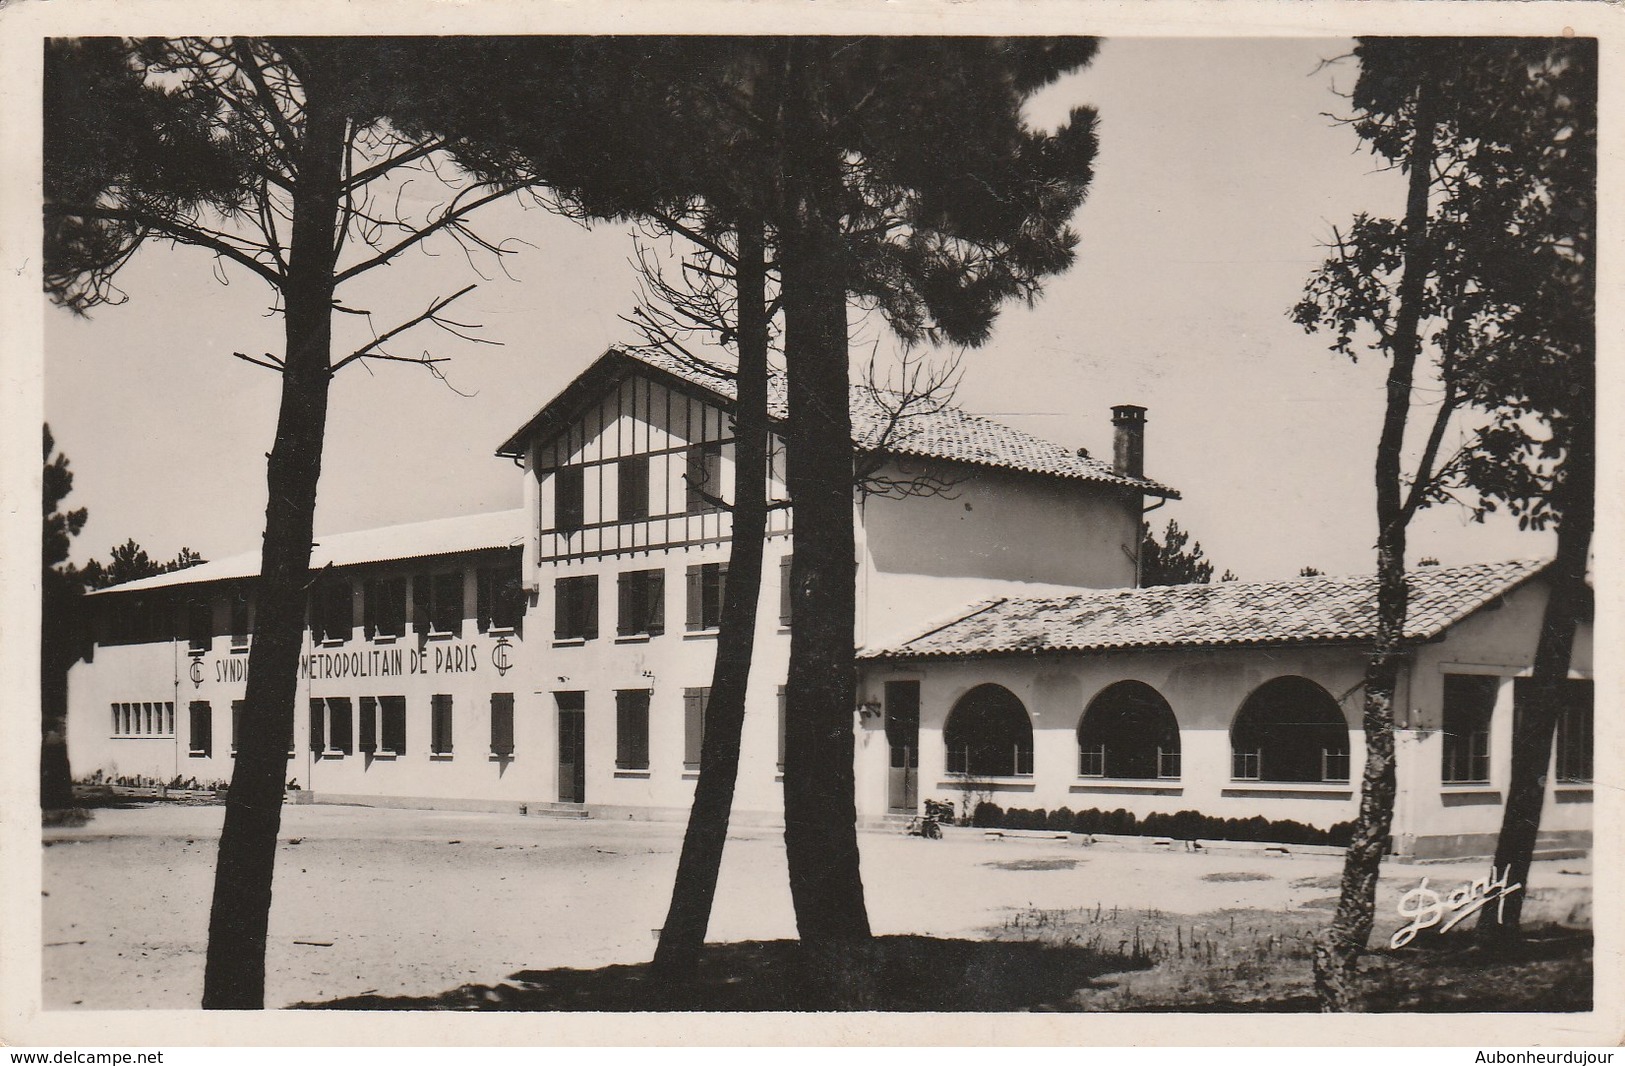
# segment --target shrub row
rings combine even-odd
[[[1353,822],[1340,822],[1327,830],[1292,820],[1271,820],[1258,815],[1250,818],[1225,818],[1206,815],[1194,810],[1183,810],[1172,814],[1154,813],[1141,818],[1124,809],[1105,811],[1092,808],[1075,812],[1065,807],[1052,811],[1017,808],[1005,809],[986,801],[976,806],[970,823],[975,827],[1062,831],[1089,834],[1166,837],[1185,840],[1206,839],[1346,847],[1351,837]]]

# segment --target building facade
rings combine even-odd
[[[861,703],[855,710],[859,815],[873,821],[974,789],[1003,806],[1180,810],[1330,824],[1353,817],[1363,740],[1357,730],[1369,587],[1335,580],[1136,589],[1144,500],[1178,494],[1143,475],[1144,410],[1114,408],[1115,452],[1110,463],[949,407],[909,405],[879,389],[853,388],[854,442],[873,474],[855,496]],[[693,793],[730,544],[732,382],[715,367],[612,349],[497,449],[523,467],[520,510],[325,537],[316,543],[289,785],[319,801],[438,807],[559,808],[613,816],[682,817]],[[94,648],[70,675],[70,750],[81,779],[227,782],[246,678],[257,556],[249,554],[96,592]],[[1496,831],[1510,756],[1511,694],[1532,657],[1544,590],[1533,564],[1431,572],[1405,680],[1397,849],[1415,855],[1479,849]],[[794,512],[772,510],[735,808],[741,820],[777,820],[791,605],[787,594]],[[1560,733],[1550,817],[1553,840],[1589,839],[1589,633],[1576,651],[1576,709]],[[783,497],[783,448],[774,443],[769,498]]]

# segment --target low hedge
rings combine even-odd
[[[1258,815],[1250,818],[1225,818],[1206,815],[1194,810],[1183,810],[1172,814],[1154,813],[1141,818],[1126,809],[1106,811],[1092,808],[1075,812],[1065,806],[1056,810],[1012,808],[1007,810],[988,802],[978,804],[970,821],[975,827],[1135,836],[1153,836],[1187,840],[1206,839],[1309,845],[1348,846],[1354,823],[1345,821],[1324,829],[1292,820],[1271,820]]]

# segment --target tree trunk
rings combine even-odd
[[[261,572],[255,591],[256,614],[238,752],[227,801],[211,907],[203,1000],[205,1009],[263,1009],[267,927],[286,770],[294,729],[297,661],[302,645],[314,515],[328,399],[332,304],[340,179],[345,146],[345,116],[322,86],[305,79],[306,126],[299,161],[285,291],[285,370],[276,439],[267,466],[268,499]]]
[[[1538,834],[1556,727],[1562,710],[1574,639],[1588,596],[1586,568],[1594,524],[1594,416],[1588,411],[1574,414],[1574,441],[1560,471],[1558,499],[1561,514],[1556,559],[1548,572],[1549,592],[1526,700],[1515,708],[1511,777],[1492,869],[1507,872],[1509,885],[1526,885]],[[1482,942],[1505,947],[1520,937],[1521,907],[1526,890],[1505,897],[1504,908],[1486,907],[1481,911],[1476,930]]]
[[[1332,924],[1314,947],[1315,984],[1323,1012],[1355,1010],[1358,998],[1354,986],[1359,956],[1364,951],[1374,924],[1377,879],[1391,829],[1396,786],[1394,711],[1408,601],[1405,559],[1407,525],[1413,508],[1403,500],[1402,470],[1403,450],[1415,367],[1421,344],[1419,325],[1426,278],[1431,268],[1427,230],[1428,202],[1436,121],[1434,91],[1420,84],[1408,162],[1409,182],[1405,222],[1406,252],[1390,349],[1392,361],[1387,382],[1385,414],[1374,468],[1378,517],[1377,620],[1374,648],[1366,669],[1363,720],[1366,750],[1359,811],[1345,860],[1338,905]]]
[[[655,973],[678,988],[697,966],[713,904],[736,785],[749,675],[753,655],[767,521],[768,385],[765,251],[761,225],[740,225],[736,274],[738,364],[734,418],[735,464],[731,546],[711,688],[705,715],[700,770],[669,908],[654,958]]]
[[[843,959],[870,937],[859,866],[854,798],[855,610],[855,551],[851,425],[842,239],[834,206],[838,162],[809,137],[787,175],[792,216],[779,244],[784,308],[789,419],[787,431],[788,488],[794,510],[795,542],[790,576],[794,616],[787,683],[784,784],[785,834],[791,891],[802,945],[830,957],[828,977],[839,987],[845,980]]]

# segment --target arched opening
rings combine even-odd
[[[1344,782],[1349,780],[1349,728],[1337,701],[1321,686],[1303,677],[1285,676],[1264,683],[1245,700],[1232,725],[1233,779],[1285,782]]]
[[[1140,681],[1121,681],[1106,688],[1091,701],[1078,726],[1079,775],[1127,779],[1179,778],[1180,774],[1180,740],[1177,720],[1168,702],[1152,687]]]
[[[1033,734],[1030,719],[1020,699],[1003,686],[989,683],[974,687],[956,702],[945,723],[943,731],[947,772],[979,777],[994,777],[1032,774],[1033,760]]]

